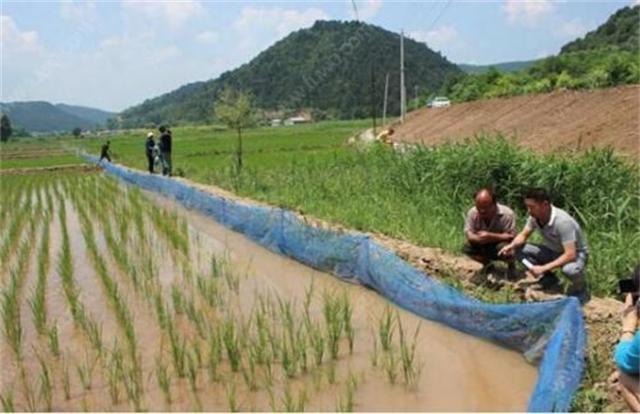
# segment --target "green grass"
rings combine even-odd
[[[49,167],[73,164],[83,164],[84,160],[75,155],[74,151],[68,146],[68,139],[44,137],[42,138],[30,138],[15,140],[0,144],[0,169],[28,168]]]

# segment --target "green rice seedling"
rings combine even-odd
[[[231,368],[233,372],[238,372],[240,365],[240,348],[238,338],[236,333],[235,322],[231,317],[227,317],[223,324],[223,341],[225,348],[227,352],[227,356],[230,363]]]
[[[343,327],[343,319],[340,311],[341,309],[341,304],[339,298],[334,298],[327,293],[324,296],[323,310],[325,321],[327,340],[327,348],[333,360],[337,359],[339,351],[339,342]]]
[[[310,306],[312,301],[314,292],[315,279],[313,276],[309,285],[305,290],[305,295],[303,305],[303,307],[305,315],[309,315]]]
[[[327,377],[328,383],[332,385],[336,383],[336,362],[334,361],[330,361],[327,368]]]
[[[70,400],[71,396],[70,376],[68,366],[66,362],[63,362],[63,375],[62,380],[64,396],[65,400]]]
[[[258,385],[256,371],[256,366],[254,358],[250,353],[247,359],[247,366],[242,365],[241,369],[243,378],[245,383],[247,387],[250,391],[255,391],[258,389]]]
[[[81,383],[84,390],[90,390],[92,386],[92,370],[90,366],[84,365],[77,365],[76,370]]]
[[[154,299],[154,303],[157,320],[159,325],[161,329],[168,329],[167,312],[161,291],[158,291],[153,295]]]
[[[271,412],[278,412],[278,409],[275,397],[275,395],[272,388],[270,387],[266,389],[269,397],[269,405]]]
[[[321,330],[313,325],[311,322],[306,325],[311,345],[314,359],[316,366],[320,366],[323,360],[325,345],[324,337]]]
[[[89,340],[98,354],[99,355],[101,354],[103,349],[102,334],[102,325],[98,323],[91,319],[87,318],[86,327],[86,332],[88,336]]]
[[[419,376],[420,369],[415,365],[417,365],[415,353],[420,327],[419,323],[414,333],[413,340],[410,345],[406,339],[399,314],[397,313],[398,328],[400,343],[400,354],[402,365],[404,381],[406,386],[412,386]]]
[[[168,370],[166,365],[162,361],[160,357],[156,358],[155,370],[156,380],[160,389],[161,389],[167,406],[172,404],[171,389],[171,380],[168,374]]]
[[[44,296],[42,296],[35,290],[31,298],[27,300],[32,313],[33,322],[37,332],[40,334],[44,333],[44,331],[46,324],[46,308],[44,302]]]
[[[294,351],[296,354],[296,359],[300,368],[303,372],[307,372],[308,354],[308,343],[307,332],[302,324],[298,330]]]
[[[143,411],[142,402],[142,397],[143,391],[140,377],[141,373],[135,363],[134,366],[125,369],[125,373],[123,382],[128,397],[133,406],[134,411],[138,412]]]
[[[297,371],[295,353],[294,349],[290,349],[286,339],[283,338],[281,349],[281,353],[280,357],[282,368],[285,374],[289,378],[295,377]]]
[[[273,371],[272,360],[269,358],[267,358],[264,363],[263,366],[263,374],[264,382],[267,387],[271,387],[273,385],[274,379],[274,375]]]
[[[347,382],[345,389],[345,393],[340,399],[337,407],[337,411],[344,412],[353,412],[355,404],[355,394],[357,390],[358,384],[357,377],[350,372],[348,377]]]
[[[386,305],[385,309],[378,322],[378,331],[380,343],[383,351],[387,352],[391,350],[393,338],[395,327],[393,315],[390,307]]]
[[[23,332],[20,320],[20,309],[18,301],[18,276],[16,272],[12,271],[10,281],[8,286],[2,293],[2,302],[0,311],[2,315],[5,337],[16,357],[19,361],[21,358],[21,345]]]
[[[36,399],[31,387],[31,383],[23,364],[20,364],[20,378],[23,388],[23,393],[25,401],[27,406],[27,410],[33,412],[37,411]]]
[[[308,398],[307,389],[304,387],[299,390],[298,394],[297,401],[295,408],[295,412],[303,412],[305,411],[306,403],[308,402]]]
[[[47,273],[49,262],[49,224],[48,219],[43,228],[41,239],[41,243],[38,255],[37,282],[36,287],[31,299],[29,301],[36,330],[41,335],[45,334],[47,318],[47,314],[45,302],[46,298],[45,294]]]
[[[234,381],[231,381],[227,384],[226,389],[226,396],[229,409],[230,412],[238,412],[239,410],[238,401],[237,403],[236,387]]]
[[[372,351],[370,355],[370,361],[373,368],[377,367],[378,363],[378,357],[379,353],[378,348],[378,339],[376,336],[375,332],[372,331]]]
[[[111,403],[114,405],[118,404],[120,399],[120,392],[119,383],[124,374],[123,371],[123,355],[116,341],[106,364],[106,376],[109,393],[111,399]]]
[[[183,378],[185,375],[185,343],[183,338],[181,342],[175,328],[174,324],[171,320],[168,324],[168,330],[170,342],[171,352],[174,369],[180,378]]]
[[[177,314],[182,314],[184,310],[183,306],[184,300],[182,292],[178,286],[176,285],[172,285],[171,292],[172,299],[173,303],[174,312]]]
[[[191,391],[196,394],[197,390],[197,382],[198,372],[197,363],[194,356],[191,351],[186,353],[187,377]]]
[[[218,369],[222,356],[222,345],[220,341],[220,338],[217,329],[212,331],[209,337],[208,341],[209,347],[207,369],[208,367],[209,378],[211,382],[215,382],[219,380],[218,373]]]
[[[345,290],[342,295],[342,307],[341,305],[344,328],[347,337],[349,348],[349,353],[352,354],[353,352],[354,341],[355,335],[355,331],[352,324],[352,320],[353,308],[350,301],[349,297]]]
[[[399,361],[393,349],[391,349],[384,354],[384,368],[388,379],[391,384],[395,384],[397,379],[397,374],[398,374],[397,370]]]
[[[12,389],[5,394],[0,396],[0,402],[2,406],[2,411],[7,413],[11,412],[15,412],[15,407]]]
[[[40,355],[36,354],[40,364],[41,369],[39,377],[39,392],[41,400],[44,402],[46,412],[52,410],[52,395],[53,385],[52,383],[49,369],[44,359]]]
[[[295,398],[294,397],[288,384],[286,384],[284,390],[282,399],[283,411],[286,412],[295,412],[297,407]]]

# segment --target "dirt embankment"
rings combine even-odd
[[[396,130],[395,141],[432,145],[451,140],[456,141],[479,134],[494,134],[498,132],[515,139],[518,145],[542,152],[570,152],[612,146],[618,153],[629,155],[637,160],[640,156],[640,85],[585,91],[558,91],[547,94],[500,98],[455,104],[447,108],[424,108],[409,114],[405,123],[395,125]]]

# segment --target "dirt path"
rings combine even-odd
[[[611,146],[618,152],[632,157],[637,160],[640,156],[640,85],[585,91],[558,91],[546,94],[491,99],[455,104],[447,108],[424,108],[409,114],[405,123],[393,125],[396,129],[395,141],[432,145],[448,141],[457,141],[476,135],[501,133],[514,140],[519,145],[543,152],[570,152]]]

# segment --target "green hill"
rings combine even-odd
[[[580,51],[598,49],[602,48],[613,47],[632,52],[638,53],[640,46],[640,5],[632,7],[624,7],[616,12],[602,25],[595,30],[588,33],[582,38],[574,40],[562,47],[561,54]]]
[[[104,124],[108,118],[115,115],[112,113],[92,108],[59,104],[55,105],[44,101],[29,101],[27,102],[16,102],[0,103],[0,112],[6,113],[10,120],[13,127],[18,128],[22,128],[29,132],[57,132],[70,131],[75,128],[88,129],[92,129]]]
[[[375,91],[375,102],[378,114],[381,113],[385,74],[390,73],[388,114],[399,113],[399,35],[375,26],[359,22],[317,21],[311,28],[297,31],[280,40],[249,62],[210,81],[192,83],[128,109],[121,114],[122,125],[126,127],[146,124],[203,122],[211,119],[213,104],[219,91],[227,85],[253,93],[257,107],[266,110],[312,110],[317,118],[362,118],[371,114],[371,90]],[[406,85],[409,96],[416,85],[420,92],[438,90],[448,77],[462,73],[456,66],[421,43],[405,38]],[[371,76],[373,70],[374,86]]]
[[[584,38],[573,41],[564,46],[558,55],[535,61],[533,65],[525,69],[509,73],[492,68],[483,73],[471,74],[450,80],[439,93],[448,96],[455,101],[466,101],[525,94],[550,92],[556,89],[590,89],[640,83],[640,61],[638,57],[638,30],[640,15],[640,6],[622,8],[616,12],[602,25],[594,31],[587,34]]]

